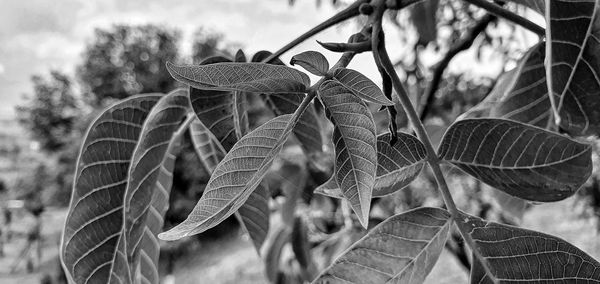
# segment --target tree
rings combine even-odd
[[[30,132],[34,139],[40,143],[42,149],[48,152],[54,152],[64,147],[66,143],[71,143],[70,138],[78,120],[84,112],[78,98],[74,93],[72,81],[68,76],[58,71],[51,71],[48,79],[38,75],[32,77],[34,92],[28,103],[17,107],[17,113],[19,118],[19,122]]]
[[[165,92],[174,88],[174,81],[169,75],[164,64],[169,61],[175,61],[179,59],[179,47],[180,33],[177,31],[153,25],[132,26],[126,25],[116,25],[108,29],[96,29],[93,42],[85,49],[83,62],[78,68],[78,78],[93,102],[99,103],[109,98],[116,99],[122,99],[138,93]]]
[[[600,133],[600,98],[600,61],[597,57],[600,1],[519,1],[534,12],[546,16],[545,29],[498,3],[470,0],[457,4],[478,6],[482,15],[476,24],[445,50],[443,60],[432,68],[433,75],[427,86],[416,108],[387,51],[383,17],[420,1],[359,0],[275,52],[260,51],[249,59],[239,50],[233,61],[219,55],[194,65],[166,64],[172,77],[190,88],[175,90],[165,96],[151,94],[124,99],[98,116],[84,141],[61,248],[62,263],[73,283],[124,281],[129,284],[143,279],[158,284],[158,238],[169,242],[205,232],[232,216],[238,217],[259,253],[263,250],[267,277],[273,283],[421,283],[426,279],[454,230],[463,243],[472,254],[469,260],[471,283],[600,282],[600,263],[585,252],[558,237],[480,218],[488,214],[470,212],[458,204],[448,181],[452,176],[440,165],[447,164],[510,198],[535,202],[554,202],[573,196],[592,174],[592,146],[583,139],[595,139]],[[474,44],[476,38],[495,18],[496,14],[538,35],[540,40],[516,61],[516,67],[503,73],[484,100],[477,96],[462,97],[461,106],[479,103],[459,116],[435,95],[448,64],[456,54]],[[185,133],[189,133],[206,171],[212,174],[200,199],[185,221],[161,234],[178,146]],[[322,30],[347,19],[363,16],[363,28],[344,43],[320,43],[325,49],[342,54],[334,66],[318,51],[307,51],[294,55],[289,63],[305,70],[285,66],[277,57]],[[425,166],[430,169],[433,180],[429,186],[437,191],[443,206],[422,207],[402,212],[373,213],[372,209],[415,181]],[[258,93],[275,117],[252,129],[248,121],[248,93]],[[380,74],[383,88],[358,71],[347,67],[355,55],[366,51],[371,54]],[[438,110],[432,114],[452,121],[438,142],[424,123],[432,107]],[[331,232],[314,233],[324,212],[336,212]],[[284,200],[275,205],[278,223],[271,227],[271,199],[278,188]],[[371,109],[386,110],[387,129],[378,128]],[[284,262],[282,250],[289,243],[294,254]],[[410,125],[397,124],[400,106]],[[485,83],[461,88],[475,90],[486,89]],[[322,116],[313,108],[313,100],[325,110]],[[305,71],[320,77],[313,85]],[[402,69],[409,76],[420,76],[418,71]],[[291,159],[283,158],[294,150],[300,152]],[[428,40],[420,37],[416,45],[423,46]],[[97,184],[87,182],[101,174]],[[266,179],[277,175],[279,184]],[[125,140],[136,147],[120,145]],[[464,91],[447,93],[464,96]],[[328,180],[319,178],[333,172]],[[330,137],[324,143],[322,133]]]

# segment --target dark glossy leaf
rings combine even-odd
[[[411,18],[419,36],[419,43],[425,46],[430,42],[435,42],[437,38],[437,12],[439,4],[439,0],[431,0],[417,3],[411,7]]]
[[[551,42],[551,54],[548,54],[548,62],[551,72],[550,82],[561,121],[560,127],[572,135],[600,135],[600,88],[600,59],[598,55],[600,51],[600,22],[599,18],[600,2],[591,0],[576,0],[574,1],[549,1],[550,8],[546,13],[546,20],[549,30],[548,42]]]
[[[246,62],[247,60],[245,55],[241,48],[236,52],[235,57],[235,62]]]
[[[162,231],[164,223],[164,217],[169,206],[169,198],[173,180],[173,172],[175,165],[176,154],[179,152],[184,131],[180,128],[174,135],[170,141],[156,180],[155,188],[152,194],[152,200],[150,209],[149,209],[145,223],[145,228],[139,246],[139,270],[135,264],[131,269],[135,276],[134,278],[139,283],[149,283],[156,284],[160,283],[159,270],[159,265],[160,245],[157,236]]]
[[[466,230],[476,243],[475,248],[484,259],[485,263],[491,274],[487,274],[482,262],[475,261],[471,272],[471,283],[494,283],[493,279],[498,283],[600,283],[600,263],[573,245],[557,237],[538,232],[520,228],[486,221],[476,217],[465,214],[458,224]]]
[[[310,80],[307,75],[295,69],[283,66],[261,63],[215,63],[207,65],[184,65],[178,66],[171,63],[167,63],[167,68],[174,79],[198,89],[208,90],[229,91],[241,91],[265,93],[278,93],[283,92],[304,93],[310,85]]]
[[[183,223],[158,236],[163,240],[173,240],[194,234],[200,233],[215,226],[238,210],[243,205],[250,195],[257,187],[272,163],[275,157],[279,153],[297,120],[293,121],[291,115],[285,115],[273,119],[259,127],[242,138],[227,154],[214,171],[206,187],[203,195],[194,209]]]
[[[419,208],[390,217],[375,227],[364,237],[354,244],[312,283],[358,283],[362,284],[371,283],[422,283],[435,264],[445,245],[451,223],[450,215],[447,211],[437,208]]]
[[[393,193],[407,186],[418,176],[426,161],[426,152],[423,144],[414,136],[398,132],[398,140],[392,147],[389,142],[392,136],[388,133],[377,136],[377,169],[372,197],[382,197]],[[336,198],[342,198],[342,193],[337,185],[337,181],[332,178],[324,184],[318,187],[314,192]]]
[[[61,244],[61,256],[68,278],[77,283],[109,283],[119,277],[124,283],[130,279],[128,272],[129,268],[123,246],[117,247],[122,234],[124,197],[127,184],[128,168],[144,122],[151,109],[162,96],[157,94],[130,97],[108,108],[93,122],[86,134],[78,160],[73,191]]]
[[[125,232],[124,239],[129,263],[132,267],[131,271],[133,276],[138,258],[139,246],[144,233],[147,229],[146,222],[148,214],[153,218],[159,218],[162,225],[162,215],[156,216],[152,206],[152,198],[155,190],[170,190],[170,188],[158,189],[156,185],[159,174],[163,165],[163,161],[168,154],[168,148],[172,137],[179,127],[182,121],[190,111],[188,102],[187,91],[183,90],[177,90],[162,98],[151,111],[143,125],[139,140],[133,153],[129,170],[124,206],[125,223],[124,228]]]
[[[318,118],[313,106],[309,106],[304,113],[303,113],[293,131],[294,134],[302,146],[308,154],[318,153],[322,152],[323,142]],[[299,106],[306,95],[301,94],[267,94],[264,98],[266,102],[272,110],[277,116],[293,113]]]
[[[357,71],[345,68],[338,68],[333,71],[333,78],[357,96],[366,101],[367,101],[383,105],[394,105],[394,103],[384,95],[381,89],[372,81],[364,75]]]
[[[488,112],[485,116],[510,119],[537,126],[542,128],[546,128],[552,116],[552,112],[547,89],[546,77],[544,65],[545,53],[545,46],[543,42],[530,49],[521,60],[516,68],[503,74],[500,78],[491,92],[479,105],[474,108],[474,111]],[[467,112],[466,116],[470,116]]]
[[[315,75],[320,76],[326,76],[329,69],[329,64],[327,60],[321,53],[314,51],[307,51],[293,56],[290,62],[291,66],[297,64],[309,72]]]
[[[345,87],[336,81],[328,80],[319,87],[319,94],[334,126],[333,139],[336,157],[335,162],[335,175],[337,183],[340,187],[343,195],[347,200],[363,226],[367,227],[373,187],[375,183],[375,175],[377,168],[376,132],[373,117],[364,102],[354,95]]]
[[[490,185],[511,195],[528,200],[545,202],[562,200],[574,194],[590,175],[592,170],[591,151],[590,145],[580,143],[567,137],[532,126],[513,121],[500,119],[468,119],[454,123],[447,131],[438,151],[441,158],[454,164],[467,173]]]
[[[267,235],[269,228],[269,209],[268,204],[269,192],[267,188],[261,184],[250,195],[245,203],[240,208],[236,214],[241,224],[249,234],[258,252],[259,251]],[[209,174],[212,174],[218,164],[225,156],[226,152],[216,138],[199,120],[194,120],[190,126],[190,134],[197,154]]]

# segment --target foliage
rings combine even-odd
[[[265,261],[266,275],[271,282],[356,283],[422,283],[434,266],[444,246],[458,243],[453,231],[458,232],[471,253],[471,283],[600,282],[600,263],[563,239],[518,227],[489,221],[460,210],[446,180],[452,178],[440,164],[446,163],[514,200],[541,202],[559,201],[573,195],[593,173],[592,148],[587,141],[598,135],[597,113],[600,61],[595,57],[597,21],[600,1],[526,1],[531,13],[543,13],[548,24],[545,30],[499,4],[478,0],[465,0],[547,38],[529,49],[514,68],[501,76],[488,98],[459,117],[449,114],[452,123],[437,142],[420,119],[426,118],[449,60],[468,47],[495,17],[487,15],[448,50],[444,59],[436,66],[424,102],[423,113],[419,113],[388,55],[382,23],[384,14],[401,10],[419,1],[359,0],[300,38],[307,37],[342,20],[363,14],[367,19],[364,28],[345,43],[323,43],[323,47],[343,54],[334,66],[315,50],[294,55],[291,62],[322,78],[312,85],[307,74],[283,64],[276,58],[300,40],[272,54],[259,51],[249,63],[241,50],[233,60],[218,55],[193,65],[165,64],[171,76],[190,87],[166,94],[143,94],[119,101],[102,112],[87,131],[77,164],[72,198],[61,245],[61,260],[71,283],[158,283],[156,238],[165,213],[165,197],[172,182],[173,156],[182,134],[189,130],[198,156],[211,176],[203,194],[186,220],[157,237],[169,241],[205,232],[233,215],[238,216]],[[399,213],[375,214],[375,208],[385,208],[385,196],[403,191],[423,169],[427,163],[432,181],[444,203],[444,208],[422,207]],[[382,78],[382,89],[358,71],[346,68],[356,54],[370,51]],[[250,98],[258,94],[276,116],[252,129],[249,122]],[[386,111],[389,131],[380,136],[371,108],[379,106]],[[397,105],[401,106],[416,136],[397,131]],[[285,260],[283,250],[289,243],[294,256]],[[559,28],[556,22],[571,21],[569,28]],[[435,36],[422,37],[417,45],[424,45]],[[274,213],[269,211],[269,198],[275,197]],[[407,78],[420,76],[417,72],[406,70]],[[303,154],[285,159],[295,149]],[[477,97],[461,98],[471,104]],[[315,110],[314,105],[324,110],[324,116]],[[557,62],[543,66],[541,62]]]

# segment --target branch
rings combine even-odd
[[[496,4],[485,0],[463,0],[466,2],[484,9],[493,14],[499,17],[504,18],[517,24],[527,29],[541,37],[545,36],[545,29],[532,22],[527,19],[507,10]]]
[[[441,61],[434,66],[433,76],[431,81],[425,94],[425,103],[420,115],[420,120],[423,122],[431,110],[435,99],[435,94],[443,77],[444,72],[451,61],[457,54],[471,47],[474,41],[480,33],[484,31],[488,24],[496,19],[496,16],[486,14],[468,31],[465,36],[460,39],[450,48]]]
[[[330,27],[348,19],[356,16],[360,14],[358,7],[364,3],[368,3],[370,0],[358,0],[335,15],[301,35],[263,60],[262,62],[269,63],[273,60],[302,42],[320,32]]]
[[[472,249],[473,255],[482,263],[486,273],[491,279],[493,283],[499,283],[489,271],[489,267],[485,264],[485,260],[479,251],[475,247],[475,242],[469,233],[469,228],[461,224],[461,213],[456,206],[451,194],[440,166],[441,162],[422,123],[419,119],[419,117],[391,62],[384,43],[379,45],[377,49],[373,51],[376,57],[382,66],[392,79],[393,86],[406,113],[418,137],[424,143],[427,154],[427,160],[438,185],[438,189],[453,220],[460,222],[454,222],[459,230],[464,240]],[[382,18],[386,6],[374,4],[377,10],[373,15],[375,20],[373,24],[373,36],[379,33],[383,33],[382,26]]]

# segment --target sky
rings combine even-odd
[[[174,0],[169,1],[151,0],[62,0],[58,1],[38,0],[0,0],[0,77],[0,119],[14,117],[14,107],[23,101],[23,95],[32,92],[30,77],[36,74],[46,75],[49,70],[55,69],[73,75],[75,66],[81,61],[83,48],[92,40],[94,28],[107,28],[114,24],[160,24],[181,30],[183,37],[181,50],[184,54],[190,52],[192,33],[201,26],[225,35],[225,41],[242,44],[247,55],[260,50],[276,50],[296,37],[334,14],[337,9],[326,1],[317,8],[317,0],[299,0],[291,7],[286,0]],[[344,42],[352,34],[360,29],[357,25],[351,23],[329,29],[310,39],[281,57],[287,63],[292,55],[307,50],[317,50],[323,52],[333,65],[339,55],[324,50],[317,45],[315,40]],[[360,70],[379,84],[377,71],[369,54],[358,55],[349,67]],[[393,36],[387,36],[390,52],[394,53]],[[482,71],[499,72],[485,67]],[[462,67],[473,68],[463,62]]]

